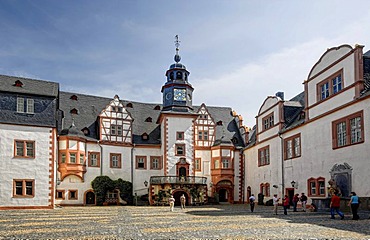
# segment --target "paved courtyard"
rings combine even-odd
[[[358,221],[350,220],[351,216],[348,213],[343,221],[338,218],[334,220],[329,219],[329,213],[289,212],[287,216],[283,216],[281,208],[278,216],[272,214],[272,207],[256,206],[255,213],[250,213],[247,205],[216,205],[214,206],[188,207],[184,211],[177,207],[174,212],[169,212],[169,207],[140,207],[126,206],[120,207],[116,206],[108,207],[67,207],[50,210],[12,210],[0,211],[0,239],[130,239],[237,239],[366,239],[370,239],[370,220],[367,212],[359,215],[363,218]]]

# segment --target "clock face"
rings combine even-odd
[[[167,100],[171,99],[172,95],[172,93],[170,92],[165,95],[166,100]]]
[[[186,101],[186,89],[174,89],[174,100],[177,101]]]

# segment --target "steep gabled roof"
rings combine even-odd
[[[18,93],[32,95],[36,95],[50,97],[57,97],[59,90],[59,83],[40,80],[26,78],[10,76],[0,75],[0,91]]]

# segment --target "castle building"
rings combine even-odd
[[[6,140],[0,141],[2,148],[6,148],[5,160],[1,168],[1,177],[6,179],[7,183],[0,182],[3,197],[9,200],[1,207],[50,207],[54,204],[63,205],[96,205],[96,198],[91,182],[98,176],[107,176],[114,180],[120,179],[133,183],[133,194],[139,196],[148,195],[150,205],[164,204],[171,193],[177,199],[184,193],[188,204],[207,203],[211,198],[230,203],[243,201],[243,161],[241,152],[245,144],[245,128],[242,124],[242,119],[230,107],[214,107],[203,104],[195,107],[192,103],[193,88],[189,81],[190,73],[180,61],[178,40],[176,42],[175,61],[165,73],[166,81],[162,87],[163,101],[160,105],[123,100],[117,95],[112,99],[76,93],[59,91],[59,84],[16,77],[0,76],[0,80],[6,79],[6,85],[2,84],[0,96],[9,113],[1,118],[0,131],[6,132],[9,128]],[[31,113],[26,112],[28,104],[23,112],[17,112],[16,100],[24,91],[32,95],[35,111]],[[24,155],[17,156],[18,140],[24,144],[25,155],[30,141],[36,151],[32,156]],[[106,200],[108,204],[118,204],[119,194],[116,190],[107,193]],[[24,129],[32,129],[35,135],[25,135]],[[3,174],[8,168],[20,175]],[[28,184],[33,184],[32,194],[27,194]],[[38,99],[49,97],[53,105],[46,102]],[[17,116],[8,123],[10,114]],[[42,85],[54,87],[53,92]],[[40,108],[39,104],[46,105],[50,108]],[[19,195],[21,183],[24,191]],[[55,94],[48,97],[47,92]],[[43,195],[44,201],[38,200]],[[22,86],[16,87],[18,81]],[[11,106],[7,101],[14,102]],[[26,104],[28,100],[24,98]]]
[[[370,51],[363,55],[363,46],[357,45],[354,48],[348,45],[342,45],[327,50],[313,66],[304,82],[304,91],[290,100],[285,100],[283,92],[279,92],[274,96],[268,96],[262,104],[257,115],[255,127],[250,131],[247,146],[244,150],[246,187],[247,197],[252,193],[260,193],[264,195],[265,201],[271,199],[273,194],[277,193],[281,196],[288,195],[291,199],[295,193],[306,193],[311,201],[319,207],[328,207],[328,197],[335,191],[339,191],[344,199],[348,198],[351,191],[355,191],[359,197],[370,198],[370,189],[367,183],[367,174],[370,170],[369,159],[370,148],[369,139],[370,126],[369,122],[370,110]]]
[[[267,97],[260,107],[256,117],[256,124],[253,128],[243,127],[243,119],[230,108],[210,106],[203,103],[199,106],[193,105],[192,99],[195,88],[190,84],[190,73],[181,61],[178,38],[176,38],[176,52],[173,63],[165,73],[165,82],[161,89],[162,103],[146,103],[120,99],[118,95],[108,98],[77,93],[60,91],[58,83],[25,78],[0,75],[0,209],[23,208],[52,208],[56,205],[95,205],[97,201],[91,182],[99,176],[107,176],[113,180],[121,179],[132,183],[134,196],[146,196],[150,205],[162,205],[167,203],[167,199],[172,193],[178,204],[181,195],[185,195],[187,204],[205,204],[215,201],[227,203],[247,203],[251,194],[259,195],[259,200],[265,202],[271,199],[274,193],[291,197],[297,193],[307,193],[310,203],[314,203],[320,208],[326,208],[332,191],[339,191],[345,201],[353,190],[367,202],[370,198],[370,189],[367,185],[367,175],[370,170],[368,158],[370,125],[367,121],[370,115],[370,52],[363,54],[363,46],[343,45],[328,49],[313,66],[304,82],[304,91],[289,100],[285,100],[283,91]],[[105,198],[105,204],[120,204],[120,191],[116,189],[108,192]]]

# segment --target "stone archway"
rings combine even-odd
[[[180,202],[180,198],[182,194],[184,194],[186,201],[186,205],[187,207],[190,203],[190,199],[189,195],[186,191],[182,190],[176,190],[178,191],[174,191],[172,195],[174,196],[175,200],[175,206],[179,206],[181,205]]]

